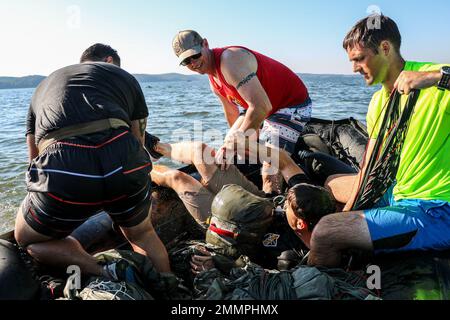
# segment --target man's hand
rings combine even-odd
[[[222,146],[217,152],[215,157],[215,161],[217,165],[220,165],[220,170],[223,171],[227,171],[233,163],[235,153],[233,149],[229,149],[225,146]]]
[[[203,255],[194,255],[192,258],[190,263],[191,267],[192,273],[196,275],[204,271],[212,269],[215,267],[214,263],[213,258],[210,252],[203,248],[199,247],[197,248],[201,253]]]
[[[215,157],[218,164],[224,164],[221,170],[227,170],[237,154],[238,157],[244,158],[249,155],[250,138],[240,130],[230,133],[225,139],[224,144]],[[257,144],[256,140],[254,144]],[[255,154],[257,155],[257,149]]]
[[[240,148],[244,150],[248,149],[248,145],[249,137],[245,135],[242,131],[238,130],[230,134],[226,137],[224,143],[224,147],[230,150],[236,151],[240,150],[238,149]]]
[[[436,85],[439,81],[441,77],[441,73],[439,71],[435,72],[423,72],[407,71],[403,71],[398,78],[394,86],[397,91],[402,94],[409,95],[410,92],[415,89],[419,90],[429,88]]]

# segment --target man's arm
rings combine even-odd
[[[441,79],[442,75],[440,71],[423,72],[407,71],[403,71],[398,78],[394,86],[398,91],[402,94],[408,95],[412,90],[417,89],[417,90],[429,88],[437,85]]]
[[[243,123],[239,129],[240,131],[245,132],[250,129],[258,130],[265,119],[272,109],[272,105],[256,74],[258,70],[258,64],[255,56],[251,53],[243,49],[232,48],[225,51],[222,58],[221,69],[225,79],[229,84],[235,87],[243,99],[245,100],[249,107]]]
[[[29,161],[29,163],[39,155],[39,152],[36,144],[35,135],[35,126],[36,118],[33,109],[32,104],[30,104],[28,111],[26,123],[26,141],[28,149]]]
[[[225,98],[216,92],[212,89],[221,102],[222,104],[226,120],[230,128],[232,128],[236,122],[240,115],[238,107],[233,104],[230,102]]]
[[[26,138],[27,145],[28,149],[29,157],[29,163],[31,163],[33,159],[35,159],[39,154],[38,148],[37,148],[35,140],[35,135],[33,134],[28,134]]]
[[[143,119],[141,119],[132,121],[131,130],[133,135],[140,141],[143,146],[145,146],[145,135],[147,124],[147,118]]]
[[[285,181],[289,182],[292,177],[300,174],[304,174],[304,172],[295,162],[285,150],[281,150],[277,148],[271,147],[261,144],[254,140],[246,136],[241,133],[226,141],[225,146],[229,149],[235,150],[238,155],[242,157],[258,158],[262,162],[271,163],[274,167],[279,169]]]

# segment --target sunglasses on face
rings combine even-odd
[[[193,60],[197,60],[197,59],[201,58],[202,54],[203,53],[199,53],[197,54],[187,58],[186,59],[182,61],[181,65],[183,66],[187,66],[191,64]]]

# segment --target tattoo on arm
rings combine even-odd
[[[144,119],[140,119],[139,122],[139,127],[141,136],[145,136],[145,133],[147,125],[147,120],[146,118]]]
[[[251,54],[249,51],[244,49],[240,49],[241,52],[245,53],[250,56]]]
[[[258,75],[256,73],[252,73],[245,78],[237,85],[236,89],[238,90],[243,86],[246,84],[255,77]]]

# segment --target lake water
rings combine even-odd
[[[204,132],[226,132],[227,127],[219,100],[211,93],[207,81],[141,83],[150,112],[148,126],[148,131],[160,137],[165,141],[175,142],[177,138],[202,140],[218,146],[217,138],[207,134],[199,137],[194,128],[200,126]],[[0,90],[0,234],[13,228],[16,211],[26,193],[24,180],[27,167],[27,150],[25,140],[25,126],[28,107],[35,89],[16,89],[14,90]],[[340,119],[352,117],[365,122],[365,115],[372,95],[377,88],[367,88],[361,77],[355,76],[301,75],[302,79],[308,87],[313,101],[313,116],[317,118],[330,119]],[[173,167],[178,165],[170,162],[162,163]]]

